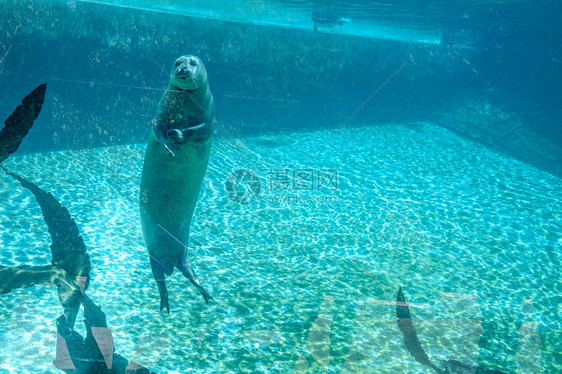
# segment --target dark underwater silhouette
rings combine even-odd
[[[73,326],[80,304],[80,292],[87,289],[89,281],[90,261],[83,241],[79,234],[76,224],[68,212],[50,193],[46,193],[34,184],[7,170],[2,166],[5,172],[19,181],[23,187],[33,193],[40,206],[52,240],[51,246],[52,266],[32,266],[0,267],[0,293],[7,293],[16,288],[26,288],[38,284],[57,286],[59,298],[65,311],[65,315],[71,326]],[[18,106],[5,122],[5,126],[0,132],[0,162],[6,160],[11,154],[15,152],[33,125],[41,110],[46,91],[46,84],[42,83],[22,100],[22,104]],[[83,289],[73,280],[81,276]]]
[[[80,290],[79,286],[75,284],[73,280],[61,269],[53,265],[37,266],[22,265],[8,267],[4,266],[0,266],[0,294],[6,294],[10,292],[14,289],[31,287],[35,285],[49,285],[65,288],[65,296],[60,303],[66,304],[65,300],[69,301],[75,296],[74,293],[78,291],[78,298]]]
[[[0,132],[0,163],[17,150],[23,139],[28,133],[41,110],[44,101],[46,89],[46,82],[36,88],[22,100],[22,104],[17,107],[4,123],[5,127]]]
[[[107,326],[105,313],[85,293],[89,286],[91,266],[90,259],[76,223],[67,210],[51,193],[46,192],[36,185],[0,165],[6,173],[19,181],[21,185],[33,194],[40,207],[52,241],[50,246],[52,257],[52,265],[40,266],[16,266],[10,267],[0,266],[0,294],[5,294],[16,288],[26,288],[37,284],[57,286],[59,298],[65,313],[57,319],[57,356],[54,362],[55,367],[72,374],[151,374],[149,370],[115,353],[111,331]],[[28,95],[5,122],[5,128],[0,131],[0,163],[8,158],[18,147],[31,128],[41,109],[45,95],[46,84],[42,84]],[[87,334],[86,339],[73,330],[80,304],[84,305],[84,315]]]
[[[50,247],[52,256],[52,265],[59,269],[64,270],[71,280],[77,280],[80,287],[77,291],[85,292],[89,286],[91,265],[89,256],[86,251],[86,247],[76,224],[65,207],[60,204],[52,194],[44,191],[36,185],[2,167],[6,173],[20,182],[22,186],[30,191],[35,197],[42,211],[45,222],[52,240]],[[76,316],[80,307],[80,292],[74,292],[68,296],[69,290],[64,287],[58,287],[59,298],[65,310],[65,316],[70,326],[74,326]]]
[[[86,339],[69,326],[63,314],[57,320],[57,355],[53,365],[65,372],[71,374],[153,374],[150,370],[128,360],[115,352],[113,338],[110,330],[107,325],[105,313],[84,293],[82,300],[84,308],[84,322],[86,329]]]
[[[397,319],[398,326],[404,337],[404,343],[406,348],[415,360],[423,365],[427,366],[439,373],[445,373],[432,363],[431,363],[420,342],[413,324],[409,308],[405,302],[405,299],[401,287],[399,287],[396,302],[396,313],[398,320]]]
[[[485,369],[478,366],[474,366],[455,360],[449,360],[441,362],[444,368],[442,369],[431,363],[420,342],[413,324],[409,308],[405,301],[404,295],[401,287],[399,287],[396,302],[396,313],[398,326],[404,337],[404,342],[405,346],[408,351],[416,361],[432,369],[436,372],[442,374],[504,374],[503,372]]]

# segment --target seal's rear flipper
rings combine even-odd
[[[207,305],[209,300],[213,300],[209,293],[203,288],[190,265],[187,261],[185,251],[182,260],[178,265],[178,268],[182,273],[198,290],[204,298]]]
[[[23,139],[28,133],[41,110],[44,100],[46,89],[46,82],[40,85],[22,100],[22,104],[17,107],[9,118],[4,122],[5,126],[0,132],[0,163],[17,150]]]
[[[160,296],[160,310],[162,310],[165,306],[169,315],[170,313],[167,288],[165,281],[165,272],[164,267],[161,262],[160,262],[155,258],[151,254],[150,261],[153,275],[156,281],[159,290]]]

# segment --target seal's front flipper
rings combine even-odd
[[[195,274],[191,266],[187,261],[186,257],[186,253],[184,252],[183,259],[178,263],[178,268],[182,273],[198,290],[204,298],[207,305],[209,300],[213,300],[209,293],[203,288]]]
[[[155,258],[151,254],[150,258],[151,266],[153,275],[155,279],[159,290],[160,296],[160,310],[162,310],[165,306],[169,315],[170,311],[169,305],[167,289],[165,281],[165,269],[162,263]]]
[[[194,126],[182,129],[172,128],[167,130],[165,138],[173,142],[174,144],[179,145],[188,143],[192,143],[199,144],[204,142],[210,138],[212,134],[212,128],[210,122],[204,122]]]
[[[156,136],[158,140],[169,154],[171,155],[169,156],[175,157],[175,155],[167,145],[166,142],[166,137],[164,134],[164,130],[162,124],[158,123],[160,124],[154,125],[153,124],[153,129]]]
[[[188,142],[197,144],[202,143],[206,141],[210,138],[212,134],[212,130],[211,121],[207,122],[204,122],[194,126],[179,130],[178,130],[181,134],[182,144]]]

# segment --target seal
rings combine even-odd
[[[189,55],[180,57],[174,63],[168,85],[159,104],[157,116],[149,137],[145,154],[140,187],[140,212],[143,234],[150,258],[151,269],[160,293],[160,311],[165,307],[170,314],[165,278],[173,273],[174,268],[179,269],[182,273],[201,293],[206,303],[212,298],[201,285],[188,261],[187,245],[192,217],[208,162],[211,144],[212,124],[214,117],[214,101],[208,85],[206,68],[200,59],[195,56]]]

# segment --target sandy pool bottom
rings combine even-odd
[[[89,295],[105,311],[118,353],[159,373],[216,372],[272,373],[276,372],[431,373],[407,353],[396,320],[394,302],[399,284],[403,287],[422,345],[434,364],[452,359],[492,369],[525,373],[561,371],[561,324],[562,182],[550,174],[494,153],[428,123],[411,123],[214,141],[209,167],[192,224],[189,256],[201,282],[216,300],[208,305],[178,271],[168,281],[171,315],[158,311],[159,300],[141,233],[137,199],[145,145],[73,151],[13,157],[3,165],[55,195],[76,220],[91,256],[93,271]],[[51,363],[55,357],[56,318],[63,312],[53,288],[37,286],[0,296],[0,373],[58,372]],[[40,210],[32,195],[3,172],[0,177],[0,265],[50,264],[50,238]],[[231,175],[234,179],[234,195],[224,190]],[[85,332],[79,316],[77,330]]]

